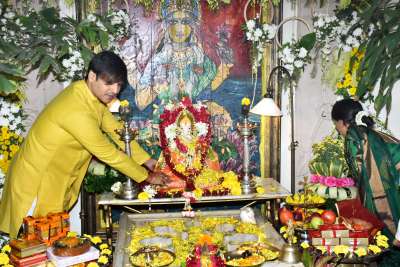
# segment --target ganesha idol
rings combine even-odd
[[[160,116],[160,142],[162,151],[155,170],[160,171],[169,176],[171,181],[161,189],[166,192],[181,191],[187,190],[191,191],[196,188],[207,189],[217,185],[219,182],[218,180],[207,183],[198,182],[195,178],[205,170],[209,170],[220,171],[218,156],[210,147],[211,139],[210,115],[207,110],[207,107],[201,103],[193,104],[188,97],[184,97],[179,103],[166,105],[164,111]]]

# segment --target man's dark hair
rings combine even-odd
[[[121,58],[113,52],[109,51],[103,51],[94,55],[89,64],[88,70],[86,76],[86,80],[90,71],[92,71],[96,74],[96,78],[99,79],[99,78],[109,84],[121,83],[121,88],[124,88],[127,83],[127,68],[125,64]]]

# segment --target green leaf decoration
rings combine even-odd
[[[4,75],[0,74],[0,94],[6,95],[10,94],[15,93],[17,88],[16,83],[8,79]]]
[[[301,38],[299,42],[300,46],[305,48],[306,50],[310,51],[314,46],[316,42],[316,36],[315,32],[313,32],[305,35]]]
[[[22,77],[24,74],[23,70],[22,70],[17,66],[6,63],[0,63],[0,73],[8,74],[9,75],[18,77]]]

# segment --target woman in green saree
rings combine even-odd
[[[382,230],[393,242],[398,247],[400,238],[400,229],[396,232],[400,217],[400,193],[399,189],[400,169],[400,142],[392,136],[373,130],[374,122],[363,109],[360,103],[351,99],[343,99],[335,103],[332,109],[331,116],[337,130],[345,139],[345,154],[350,170],[358,185],[360,198],[364,206],[382,220],[386,227]],[[392,248],[390,252],[378,266],[387,266],[400,263],[400,250]]]

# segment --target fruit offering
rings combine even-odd
[[[324,204],[325,203],[325,199],[317,194],[311,193],[303,194],[305,193],[295,193],[294,195],[286,197],[285,201],[286,201],[287,204],[295,206],[299,206],[303,205],[305,206],[310,205],[308,206]]]
[[[279,218],[281,223],[285,225],[287,224],[289,220],[292,220],[293,222],[293,213],[288,208],[284,207],[279,210]]]

